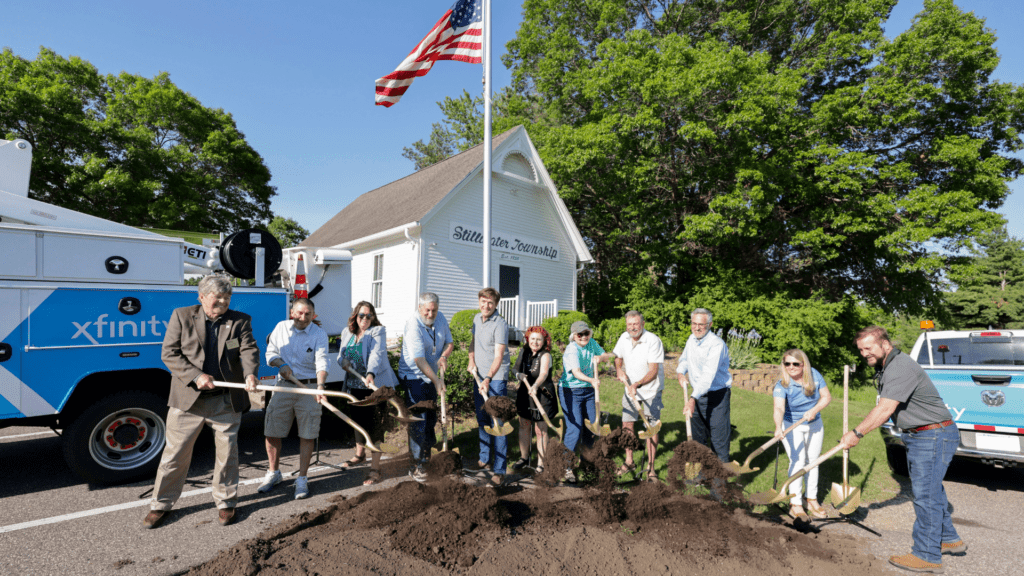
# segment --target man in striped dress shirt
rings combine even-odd
[[[687,380],[692,386],[692,393],[684,410],[685,415],[691,418],[692,431],[694,440],[711,448],[722,462],[729,462],[729,446],[731,431],[730,400],[731,396],[731,379],[728,348],[723,340],[711,331],[714,316],[708,309],[698,308],[691,313],[691,333],[678,362],[677,375],[681,386],[686,386]]]

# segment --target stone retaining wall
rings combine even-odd
[[[779,369],[778,365],[770,364],[759,364],[757,368],[748,370],[730,370],[733,380],[731,385],[735,388],[740,388],[766,394],[771,394],[775,383],[779,378]]]

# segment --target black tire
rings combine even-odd
[[[159,464],[166,437],[167,401],[152,393],[140,391],[127,391],[113,394],[97,401],[82,412],[63,431],[63,452],[68,466],[79,476],[91,483],[116,484],[153,476]]]
[[[886,453],[889,466],[893,473],[905,477],[909,477],[909,471],[905,447],[897,445],[892,445],[886,444]]]

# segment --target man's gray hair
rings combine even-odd
[[[691,322],[695,316],[702,315],[706,316],[709,326],[713,320],[713,316],[711,311],[705,308],[696,308],[691,314]]]
[[[289,309],[293,309],[299,305],[303,305],[309,308],[310,311],[315,312],[315,306],[313,302],[308,298],[295,298],[292,302]]]
[[[434,304],[439,304],[439,297],[435,293],[429,292],[424,292],[419,295],[418,302],[418,306],[422,307],[423,306],[433,303]]]
[[[642,322],[644,321],[644,317],[642,313],[636,310],[631,310],[627,312],[626,311],[625,317],[628,321],[629,318],[635,317],[639,317],[639,318]]]
[[[226,276],[218,274],[209,274],[201,279],[198,284],[198,292],[200,296],[207,294],[232,294],[232,287],[230,281]]]

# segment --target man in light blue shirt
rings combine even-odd
[[[445,391],[445,385],[438,375],[447,368],[447,359],[454,347],[453,340],[447,320],[439,311],[439,299],[436,294],[427,292],[419,296],[417,313],[406,322],[402,340],[402,353],[399,363],[399,385],[406,390],[411,404],[429,400],[436,401],[441,393]],[[421,415],[425,419],[421,422],[415,422],[408,425],[410,448],[414,462],[413,477],[419,481],[426,480],[425,465],[430,456],[431,449],[436,442],[435,428],[437,412],[429,411]]]
[[[729,353],[724,341],[711,331],[713,318],[712,313],[705,308],[698,308],[691,313],[691,334],[680,357],[677,373],[680,384],[684,389],[688,382],[692,384],[693,391],[684,410],[685,415],[691,419],[693,439],[711,448],[722,462],[729,462],[729,445],[731,433],[730,401],[731,395],[731,375],[729,371]]]

